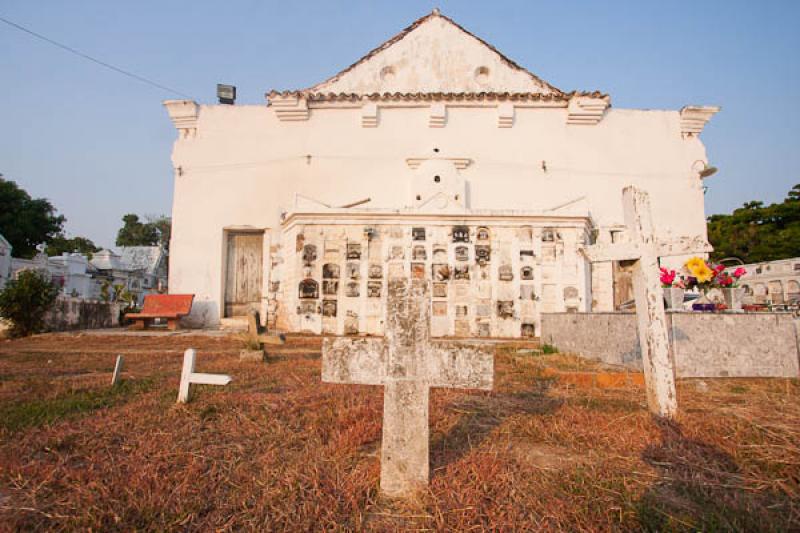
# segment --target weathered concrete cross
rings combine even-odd
[[[323,346],[322,380],[326,382],[377,385],[384,385],[384,410],[381,461],[381,491],[388,496],[396,497],[408,495],[429,483],[429,387],[453,387],[491,390],[493,382],[493,352],[484,346],[442,341],[430,341],[430,310],[429,285],[425,280],[389,279],[386,318],[384,339],[346,338],[325,339]]]
[[[623,189],[623,202],[624,218],[629,238],[628,242],[592,245],[584,248],[583,253],[592,262],[613,261],[630,261],[634,262],[632,275],[639,335],[649,411],[664,417],[674,417],[677,410],[674,365],[670,350],[659,268],[659,257],[705,253],[713,250],[703,237],[688,238],[665,242],[656,240],[652,219],[648,194],[630,185]]]

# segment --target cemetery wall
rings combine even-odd
[[[45,318],[46,328],[51,331],[61,331],[83,329],[92,329],[107,328],[119,326],[119,317],[121,309],[121,304],[117,303],[60,296],[56,301],[53,307],[47,314]]]
[[[800,377],[800,353],[798,349],[798,320],[788,313],[716,314],[690,313],[667,313],[667,324],[678,377]],[[543,342],[555,345],[560,351],[574,353],[610,364],[640,369],[642,365],[635,313],[614,312],[610,313],[546,313],[541,316]]]
[[[335,223],[325,224],[311,216],[294,214],[289,217],[283,239],[283,259],[273,271],[271,300],[275,301],[279,327],[290,330],[329,334],[383,334],[387,280],[393,278],[429,280],[432,284],[432,331],[434,336],[477,337],[533,337],[538,329],[539,311],[589,310],[587,265],[576,249],[587,237],[586,219],[552,221],[522,220],[501,225],[490,219],[448,221],[415,217],[413,224],[397,214],[390,219],[347,220],[347,214],[338,215]]]

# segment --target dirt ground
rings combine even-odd
[[[179,335],[151,336],[57,334],[0,342],[0,531],[36,530],[151,531],[464,530],[800,530],[800,385],[797,380],[684,380],[679,383],[680,415],[676,423],[663,423],[648,416],[642,388],[631,385],[607,389],[579,387],[556,377],[547,369],[593,371],[601,369],[570,356],[541,354],[510,345],[497,347],[495,390],[483,392],[436,389],[431,394],[431,481],[429,490],[413,502],[385,501],[378,494],[382,401],[381,387],[321,384],[319,338],[291,337],[284,346],[271,347],[267,363],[239,363],[240,338]],[[232,374],[233,382],[226,387],[196,386],[191,404],[175,405],[183,349],[198,349],[197,371]],[[125,355],[124,383],[112,389],[108,383],[116,354]]]

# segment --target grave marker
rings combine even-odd
[[[196,356],[196,351],[190,348],[185,351],[177,401],[179,403],[186,403],[189,401],[190,389],[190,384],[227,385],[232,379],[229,375],[217,374],[198,373],[194,372]]]
[[[429,387],[452,387],[491,390],[493,382],[493,353],[487,347],[446,341],[431,341],[430,336],[430,308],[429,283],[425,280],[398,278],[389,280],[386,315],[386,333],[383,339],[326,338],[323,344],[322,378],[325,382],[384,386],[384,412],[381,459],[381,491],[388,496],[406,496],[429,483]]]
[[[591,262],[613,261],[631,261],[633,265],[633,282],[637,319],[649,411],[661,416],[671,418],[675,416],[677,409],[674,362],[671,357],[661,285],[659,277],[659,257],[705,253],[713,250],[703,237],[679,239],[667,242],[656,240],[648,193],[631,186],[623,188],[623,201],[624,219],[629,238],[627,242],[586,246],[582,251]]]
[[[123,355],[118,355],[116,359],[111,381],[111,387],[115,386],[119,382],[121,378],[121,374],[124,361]]]

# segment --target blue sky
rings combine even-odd
[[[7,0],[0,5],[0,15],[100,59],[182,91],[202,102],[213,102],[216,82],[236,84],[239,103],[262,103],[265,90],[304,87],[327,78],[435,7],[539,76],[562,89],[601,90],[610,94],[614,107],[677,109],[686,104],[714,104],[723,108],[702,133],[711,162],[721,170],[707,181],[707,214],[727,212],[749,200],[780,201],[791,186],[800,182],[800,29],[800,2],[790,1],[511,1],[370,2],[366,1],[139,1],[135,2]],[[67,233],[87,236],[104,246],[112,245],[123,213],[169,214],[173,180],[169,153],[176,134],[160,102],[175,96],[127,78],[0,24],[0,172],[35,195],[49,198],[67,218]]]

